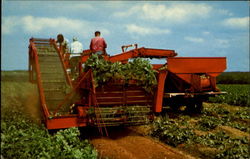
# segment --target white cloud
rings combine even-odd
[[[3,22],[2,23],[2,33],[5,34],[11,34],[15,28],[16,27],[20,24],[18,23],[20,23],[18,18],[13,16],[6,18],[2,18]]]
[[[203,18],[208,17],[212,9],[212,7],[206,4],[202,4],[182,3],[176,3],[169,5],[165,5],[161,4],[157,5],[147,3],[143,5],[139,4],[133,7],[126,11],[122,12],[118,12],[114,13],[115,18],[116,17],[130,17],[128,16],[138,17],[141,19],[151,20],[155,21],[159,21],[163,20],[173,22],[184,22],[197,18]]]
[[[23,29],[27,32],[31,32],[31,33],[35,32],[39,32],[43,30],[50,29],[57,29],[59,30],[68,28],[70,30],[78,30],[82,27],[81,26],[85,24],[85,22],[84,21],[68,19],[63,17],[57,18],[36,17],[31,16],[26,16],[21,18],[21,23],[23,23]]]
[[[226,26],[233,28],[249,28],[249,17],[243,17],[241,18],[229,18],[223,21],[222,23],[225,27]]]
[[[185,37],[184,39],[188,41],[196,43],[200,43],[204,42],[204,39],[203,38],[195,37]]]
[[[90,22],[76,19],[70,19],[63,17],[53,18],[41,17],[25,16],[21,17],[15,16],[11,16],[13,17],[4,17],[2,26],[3,30],[3,34],[10,34],[21,30],[20,29],[26,33],[37,34],[37,33],[46,32],[58,32],[74,34],[75,33],[79,33],[84,36],[88,36],[89,32],[93,32],[93,29],[100,30],[106,35],[110,33],[108,29],[107,29],[101,25],[103,27],[99,28],[100,24],[95,24],[94,22]]]
[[[146,27],[140,26],[133,24],[130,24],[126,25],[126,27],[127,32],[128,32],[132,34],[145,35],[160,34],[167,34],[171,33],[171,31],[167,29],[153,28]]]

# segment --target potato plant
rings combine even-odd
[[[202,144],[209,147],[218,149],[219,150],[217,154],[214,156],[210,156],[217,159],[226,158],[230,158],[234,159],[239,158],[239,159],[243,158],[248,158],[248,141],[246,137],[236,138],[232,138],[224,132],[217,132],[215,133],[209,133],[209,134],[197,137],[194,142],[197,143]]]
[[[165,143],[175,147],[179,145],[180,144],[187,143],[192,141],[194,137],[194,134],[192,130],[186,127],[182,128],[179,127],[176,122],[172,121],[156,120],[153,125],[154,126],[154,130],[151,135],[158,138]]]
[[[99,56],[95,54],[94,54],[86,61],[84,71],[86,71],[91,68],[93,72],[95,82],[95,86],[97,87],[112,80],[124,80],[126,84],[130,80],[136,80],[137,85],[139,85],[143,87],[147,92],[152,93],[157,84],[156,73],[149,61],[141,58],[136,58],[126,64],[122,64],[121,62],[116,62],[114,63],[104,60],[102,56]]]
[[[80,141],[79,137],[80,133],[77,128],[71,128],[58,131],[55,135],[50,135],[46,129],[46,128],[33,123],[26,118],[23,114],[19,112],[12,111],[7,117],[5,114],[1,121],[1,152],[4,158],[9,159],[17,158],[22,159],[28,158],[33,159],[39,158],[44,159],[60,158],[69,159],[97,159],[97,153],[95,149],[91,146],[87,140]]]
[[[223,125],[229,126],[240,130],[246,132],[250,133],[250,128],[246,122],[244,122],[244,120],[248,120],[250,119],[249,112],[249,107],[242,107],[239,109],[231,112],[226,109],[222,107],[222,105],[215,104],[211,104],[211,107],[207,108],[204,109],[202,113],[204,113],[203,114],[199,120],[199,129],[207,131],[212,129],[216,127],[216,126]]]
[[[250,106],[250,85],[238,84],[221,84],[217,86],[222,90],[220,91],[226,91],[227,93],[228,94],[218,96],[216,97],[211,97],[209,100],[209,102],[220,103],[225,103],[233,105],[248,106]]]
[[[222,159],[226,158],[231,159],[248,159],[249,149],[248,150],[249,143],[249,139],[245,136],[231,136],[225,131],[217,128],[221,126],[228,126],[243,131],[240,133],[250,133],[249,125],[241,120],[249,120],[249,115],[247,115],[248,107],[241,107],[232,111],[222,107],[221,105],[215,104],[208,104],[203,111],[202,114],[195,116],[190,116],[182,114],[176,117],[168,118],[158,117],[153,123],[153,127],[152,131],[150,135],[169,145],[179,148],[190,153],[195,154],[200,158],[211,159]],[[201,147],[204,147],[213,151],[207,151],[197,150]]]

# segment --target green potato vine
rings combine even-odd
[[[136,58],[126,64],[122,64],[121,62],[115,62],[113,63],[104,59],[102,56],[99,56],[95,54],[93,54],[93,55],[89,57],[87,61],[85,62],[84,71],[86,71],[90,69],[92,69],[94,77],[95,85],[97,87],[106,83],[112,80],[124,80],[126,84],[127,83],[131,80],[135,80],[137,84],[138,85],[145,89],[148,93],[152,93],[157,84],[156,72],[153,68],[149,61],[141,58]]]

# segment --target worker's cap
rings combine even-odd
[[[73,41],[77,41],[78,40],[77,37],[73,37]]]

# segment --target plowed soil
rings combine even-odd
[[[91,138],[91,142],[98,151],[101,159],[106,159],[104,158],[113,159],[191,159],[194,158],[178,150],[174,149],[173,148],[163,144],[151,138],[146,136],[142,136],[142,135],[128,128],[117,128],[108,131],[109,133],[109,137],[93,137]]]

